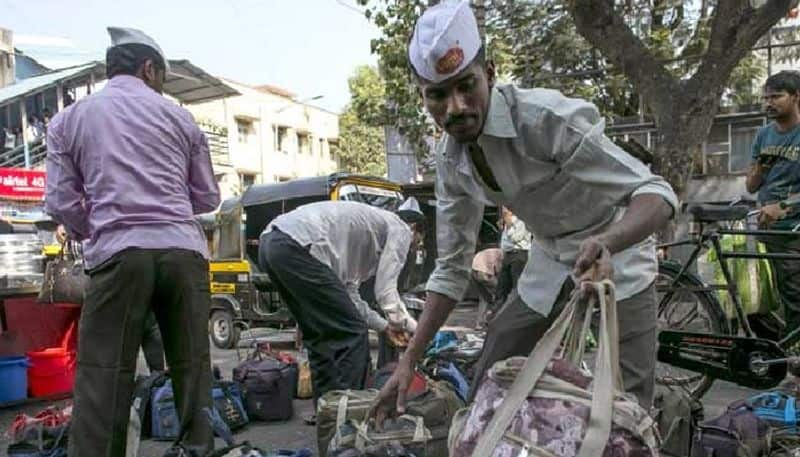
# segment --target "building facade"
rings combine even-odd
[[[337,171],[337,163],[331,148],[338,140],[338,115],[296,99],[294,95],[280,88],[269,86],[254,87],[224,79],[224,83],[236,89],[241,95],[205,103],[186,106],[206,132],[211,144],[212,156],[223,196],[227,197],[239,195],[251,184],[278,182],[300,177],[325,175]]]

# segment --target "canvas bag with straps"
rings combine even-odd
[[[386,446],[396,444],[408,446],[419,446],[424,449],[427,443],[431,438],[431,433],[425,426],[424,418],[418,416],[402,415],[397,418],[396,423],[402,427],[392,430],[378,431],[369,426],[373,423],[369,420],[362,421],[354,420],[347,420],[337,431],[330,444],[327,454],[336,453],[344,449],[354,449],[363,454],[367,452],[368,447]]]
[[[511,435],[507,431],[518,410],[528,396],[559,399],[564,398],[590,406],[590,415],[577,453],[577,457],[585,457],[602,455],[611,435],[612,424],[632,432],[633,436],[639,438],[652,455],[657,455],[653,422],[641,407],[624,395],[619,364],[617,312],[613,284],[609,281],[591,284],[597,294],[587,302],[579,300],[579,295],[574,293],[562,312],[532,351],[505,394],[503,403],[494,410],[493,416],[478,438],[476,446],[470,455],[478,457],[487,457],[493,454],[501,440],[505,439],[521,448],[520,456],[551,456],[555,454],[522,437]],[[576,365],[580,364],[585,348],[586,335],[589,331],[594,299],[598,303],[600,310],[599,343],[595,367],[594,386],[591,392],[545,373],[546,368],[564,342],[561,354],[564,359]],[[463,413],[454,422],[454,429],[465,420]],[[451,440],[451,445],[457,441],[458,432],[454,430],[456,438]]]

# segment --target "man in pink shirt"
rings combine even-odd
[[[46,211],[65,228],[71,239],[83,241],[86,268],[90,276],[79,327],[78,365],[74,393],[74,410],[68,449],[71,457],[124,456],[137,357],[148,314],[153,310],[162,332],[181,428],[185,431],[184,444],[202,456],[213,447],[213,435],[201,408],[211,406],[210,387],[211,382],[207,322],[210,303],[206,239],[194,215],[214,211],[221,200],[211,165],[207,141],[188,112],[160,95],[169,63],[156,43],[144,33],[133,29],[108,28],[113,42],[106,55],[108,82],[104,89],[75,103],[52,119],[48,131]]]

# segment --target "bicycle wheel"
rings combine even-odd
[[[721,334],[730,334],[725,314],[715,295],[708,291],[691,290],[691,289],[705,286],[700,278],[688,272],[683,274],[674,286],[670,288],[683,267],[678,262],[662,261],[659,265],[659,271],[656,281],[658,312],[658,331],[666,329],[700,333]],[[685,389],[695,398],[700,398],[710,389],[714,379],[699,373],[675,367],[665,363],[657,362],[656,369],[656,382],[663,385],[680,386]]]

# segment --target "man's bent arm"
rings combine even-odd
[[[428,292],[424,309],[417,326],[416,332],[403,356],[401,361],[412,364],[422,358],[429,343],[438,331],[444,324],[458,301],[444,295],[434,292]]]
[[[83,180],[79,169],[75,164],[64,143],[62,135],[63,124],[60,117],[56,117],[48,130],[47,147],[48,151],[46,160],[47,174],[45,205],[45,211],[52,216],[54,220],[63,225],[71,238],[78,241],[89,238],[89,231],[88,215],[84,205],[84,196]]]
[[[613,254],[624,250],[643,240],[658,230],[664,227],[671,218],[673,213],[673,207],[659,194],[652,194],[645,193],[634,196],[631,200],[622,219],[610,227],[607,231],[599,236],[606,247]]]
[[[764,175],[765,170],[762,164],[758,163],[754,163],[749,169],[746,178],[746,188],[749,193],[753,193],[759,190],[763,183]]]

